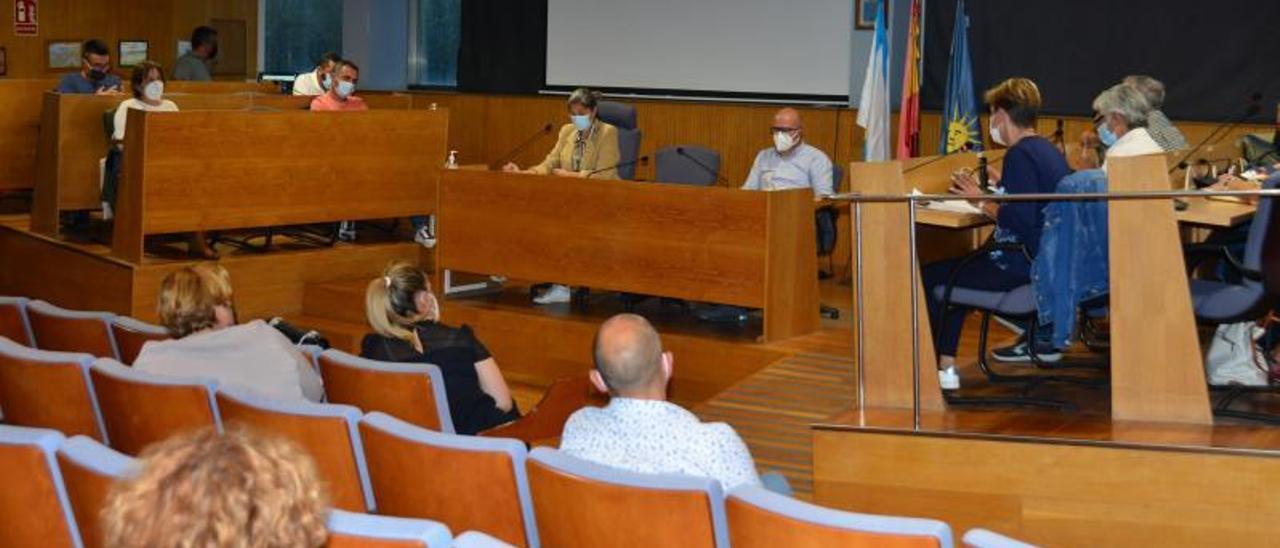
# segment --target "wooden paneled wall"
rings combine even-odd
[[[637,169],[638,178],[653,179],[653,152],[666,145],[697,144],[715,149],[721,153],[721,171],[727,185],[735,186],[744,181],[757,151],[772,145],[768,129],[778,105],[643,100],[630,102],[637,107],[639,127],[643,132],[641,153],[651,157],[650,164]],[[414,108],[428,108],[432,103],[451,110],[450,147],[459,151],[461,163],[494,163],[549,122],[557,127],[567,122],[563,96],[520,96],[428,92],[414,94]],[[849,108],[823,107],[801,107],[806,141],[833,156],[833,161],[843,165],[862,159],[863,131],[855,124],[856,110]],[[921,147],[924,155],[936,154],[941,124],[940,113],[927,112],[922,115]],[[538,163],[554,143],[555,132],[534,143],[514,159],[522,166]],[[1193,146],[1209,134],[1218,124],[1201,122],[1183,122],[1177,124]],[[1081,132],[1093,126],[1091,119],[1064,117],[1064,135],[1069,146],[1077,143]],[[1219,148],[1228,147],[1242,135],[1258,132],[1271,133],[1272,125],[1242,125],[1217,142]],[[1058,117],[1045,116],[1038,123],[1041,135],[1052,136]],[[985,115],[981,121],[985,129],[987,122]],[[892,125],[896,136],[896,120]]]
[[[39,36],[14,36],[12,22],[12,2],[5,5],[4,25],[0,25],[0,46],[7,49],[8,78],[57,78],[58,73],[46,69],[47,42],[64,40],[83,41],[93,37],[107,41],[113,56],[113,62],[118,61],[118,40],[145,40],[149,42],[149,56],[167,68],[172,67],[176,57],[177,41],[189,39],[191,30],[214,19],[238,19],[246,21],[246,72],[254,72],[256,64],[258,0],[119,0],[101,1],[79,0],[40,0],[39,5]],[[117,69],[121,76],[127,79],[127,69]]]

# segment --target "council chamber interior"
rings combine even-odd
[[[1267,74],[1280,5],[1229,0],[1211,6],[1169,1],[865,0],[15,0],[11,25],[0,25],[0,355],[0,546],[1017,546],[1266,545],[1280,528],[1280,399],[1280,132],[1280,82]]]

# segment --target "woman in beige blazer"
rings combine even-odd
[[[523,171],[515,163],[508,163],[503,167],[504,171],[548,175],[602,179],[620,179],[616,167],[620,160],[617,129],[612,125],[599,120],[596,116],[600,93],[580,87],[569,96],[567,106],[571,122],[560,129],[558,140],[555,146],[541,163]]]

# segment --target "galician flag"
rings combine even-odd
[[[879,0],[876,13],[874,39],[864,79],[856,123],[865,130],[864,149],[864,161],[886,161],[890,159],[890,102],[888,81],[889,67],[889,47],[885,17],[885,0]]]
[[[967,37],[968,29],[968,19],[964,0],[958,0],[950,54],[950,58],[942,122],[943,122],[939,153],[944,154],[967,151],[981,151],[983,147],[980,129],[980,112],[974,89],[972,70]]]

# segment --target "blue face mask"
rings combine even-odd
[[[1109,148],[1117,142],[1118,138],[1111,130],[1105,122],[1097,125],[1097,132],[1100,142],[1105,146]]]
[[[591,119],[590,115],[570,115],[573,124],[577,130],[584,131],[591,127]]]
[[[332,78],[330,74],[325,74],[321,82],[321,86],[325,91],[329,90],[332,86]]]
[[[355,88],[355,84],[351,82],[347,81],[339,81],[337,85],[337,94],[341,97],[345,98],[350,96],[354,92]]]

